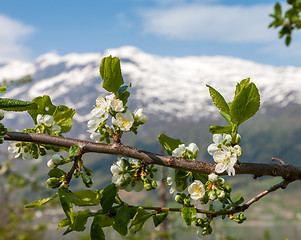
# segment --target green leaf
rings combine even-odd
[[[6,85],[0,85],[0,93],[6,93]]]
[[[98,197],[98,194],[91,190],[82,190],[80,191],[71,193],[70,196],[70,198],[73,204],[74,204],[77,206],[92,206],[99,205],[100,201]]]
[[[69,225],[70,225],[70,220],[67,218],[63,219],[62,218],[58,224],[57,230],[61,229]]]
[[[100,70],[100,74],[103,80],[103,88],[110,92],[115,93],[117,93],[120,86],[124,83],[123,78],[121,73],[120,60],[116,57],[112,58],[112,56],[110,56],[102,59],[99,70]]]
[[[97,214],[95,217],[99,223],[99,225],[101,228],[106,227],[113,225],[114,219],[114,218],[109,216],[106,214]]]
[[[31,116],[35,124],[37,124],[37,117],[39,114],[44,115],[49,115],[53,116],[54,120],[54,123],[60,126],[61,128],[61,132],[64,133],[69,132],[72,126],[73,122],[73,115],[75,114],[75,110],[62,105],[58,106],[57,107],[53,105],[49,96],[45,95],[42,97],[37,97],[32,100],[37,105],[37,109],[35,110],[29,110],[28,112]]]
[[[36,106],[37,107],[35,103],[30,101],[26,101],[11,99],[4,98],[0,98],[0,109],[2,109],[6,111],[25,111],[29,110],[36,109]]]
[[[195,221],[197,212],[195,208],[194,207],[190,207],[187,206],[183,207],[182,212],[182,217],[185,221],[188,226],[189,226]]]
[[[143,226],[147,219],[148,219],[156,213],[149,213],[145,211],[142,207],[139,207],[132,221],[131,226],[132,228],[134,225],[135,230],[134,231],[135,233],[140,230],[141,230]]]
[[[200,180],[204,185],[208,180],[208,176],[207,174],[197,173],[193,173],[193,180]]]
[[[46,198],[41,200],[38,200],[26,205],[25,208],[34,208],[43,206],[55,199],[58,195],[59,194],[56,194],[51,197]]]
[[[227,103],[221,94],[216,90],[210,86],[209,85],[205,85],[209,88],[210,95],[213,101],[213,102],[218,109],[228,114],[230,109]]]
[[[112,183],[111,183],[100,191],[101,196],[100,203],[102,207],[103,211],[103,213],[106,213],[111,209],[115,199],[115,197],[117,193],[117,187]]]
[[[93,214],[90,210],[86,209],[85,211],[78,211],[78,212],[74,214],[74,222],[71,226],[70,224],[70,230],[75,230],[73,231],[81,232],[85,230],[85,226],[89,217],[93,216],[94,212]]]
[[[91,226],[90,233],[91,240],[105,240],[105,235],[103,229],[102,231],[101,223],[101,219],[97,216],[95,216]]]
[[[224,134],[222,133],[230,134],[232,129],[232,127],[230,126],[212,126],[209,128],[209,132],[211,132],[213,134]]]
[[[157,212],[154,216],[153,214],[153,221],[156,228],[159,224],[160,224],[165,220],[169,213],[168,211],[163,211],[158,213]]]
[[[73,210],[72,202],[70,197],[70,193],[68,189],[60,188],[59,187],[58,192],[61,204],[62,207],[66,215],[69,219],[72,225],[74,223],[74,219]]]
[[[276,3],[274,7],[275,13],[275,15],[280,17],[282,14],[281,5],[278,3]]]
[[[232,123],[237,125],[238,126],[242,123],[250,118],[255,115],[255,114],[258,110],[260,106],[260,96],[257,88],[255,84],[254,83],[250,83],[242,86],[241,85],[236,89],[238,89],[233,101],[232,102],[230,108],[231,121]]]
[[[65,175],[67,175],[65,174],[67,173],[62,170],[58,168],[54,168],[52,169],[48,172],[48,176],[52,178],[52,177],[59,178]]]
[[[42,97],[37,97],[32,100],[32,102],[36,103],[37,107],[37,109],[33,110],[28,110],[28,112],[31,116],[35,124],[37,123],[37,118],[38,114],[45,115],[52,115],[54,112],[56,108],[52,103],[49,96],[45,95]]]
[[[113,224],[113,228],[122,235],[125,236],[127,235],[128,231],[128,225],[130,221],[131,217],[131,210],[126,206],[121,206],[118,210]]]
[[[74,145],[69,148],[68,157],[71,159],[73,159],[77,154],[80,150],[81,149],[80,146],[76,145]]]
[[[62,105],[58,106],[57,106],[52,116],[53,116],[54,120],[54,123],[60,126],[61,127],[61,131],[62,133],[66,133],[70,131],[72,127],[73,123],[73,117],[75,113],[75,110],[66,106]]]
[[[233,204],[233,206],[237,206],[244,202],[244,199],[241,195]]]
[[[237,83],[235,92],[235,96],[245,87],[250,84],[250,78],[245,78],[247,79],[243,79],[240,83]]]
[[[172,155],[172,151],[177,148],[180,144],[184,144],[179,140],[181,139],[174,139],[169,137],[164,134],[160,134],[162,135],[159,135],[158,139],[161,144],[169,155]]]
[[[130,92],[127,90],[131,87],[131,83],[129,86],[123,86],[119,88],[117,96],[123,103],[124,107],[125,106],[130,95]]]

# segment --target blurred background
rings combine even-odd
[[[257,115],[242,125],[239,132],[242,137],[243,156],[241,161],[271,163],[271,157],[281,157],[285,163],[300,166],[301,142],[301,67],[300,63],[301,49],[301,34],[297,30],[293,33],[291,45],[286,48],[283,39],[279,40],[277,30],[267,28],[273,19],[268,15],[272,13],[276,1],[170,0],[57,1],[30,1],[12,0],[0,2],[0,82],[7,84],[7,92],[2,97],[30,100],[38,96],[49,95],[55,105],[64,105],[75,108],[74,126],[67,136],[88,140],[87,121],[92,118],[89,114],[98,96],[107,94],[102,88],[98,70],[101,59],[110,55],[120,57],[125,83],[132,83],[129,110],[142,107],[151,120],[138,130],[138,134],[126,134],[122,143],[154,152],[161,152],[157,138],[162,132],[173,138],[179,138],[187,145],[194,141],[200,148],[198,160],[213,162],[206,150],[213,138],[207,129],[212,125],[225,124],[211,100],[206,84],[211,85],[222,93],[228,102],[232,101],[236,83],[248,77],[258,86],[261,97],[261,109]],[[52,191],[45,188],[48,170],[46,164],[50,156],[32,161],[23,161],[7,154],[7,145],[1,148],[0,191],[1,213],[0,228],[0,239],[88,239],[86,232],[62,236],[62,230],[56,231],[58,221],[64,217],[63,212],[54,206],[47,206],[32,212],[23,208],[25,203],[51,195]],[[300,207],[300,186],[298,182],[290,185],[285,192],[278,191],[269,195],[250,208],[246,213],[248,220],[241,226],[228,221],[217,220],[213,235],[205,239],[300,239],[301,212]],[[143,234],[130,235],[127,239],[159,239],[160,231],[166,231],[170,234],[165,239],[180,239],[187,236],[191,239],[197,239],[195,228],[187,228],[178,216],[173,213],[165,229],[153,231],[152,223]],[[236,176],[228,180],[232,184],[234,193],[241,194],[247,200],[279,181],[273,178],[252,179],[252,176]],[[94,170],[93,189],[99,189],[110,182],[111,174],[109,168],[117,157],[95,154],[85,156],[88,166]],[[123,197],[134,203],[159,205],[162,195],[167,204],[174,206],[171,197],[159,191],[154,195],[144,191],[133,197],[125,193]],[[6,113],[4,123],[7,128],[20,130],[35,126],[30,117],[22,113]],[[75,181],[72,186],[73,190],[83,189],[83,184]],[[121,239],[120,235],[115,235],[108,229],[109,239]]]

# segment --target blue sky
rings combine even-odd
[[[301,65],[301,33],[293,32],[293,41],[289,48],[285,47],[284,41],[278,39],[276,30],[266,28],[272,20],[268,15],[273,12],[273,6],[276,1],[268,0],[264,1],[250,0],[243,1],[203,0],[87,0],[27,0],[1,0],[0,5],[0,59],[9,59],[32,60],[41,55],[50,52],[54,52],[60,55],[76,52],[80,53],[97,52],[102,53],[105,49],[129,45],[135,46],[148,53],[164,56],[213,56],[220,55],[237,57],[261,63],[276,65]]]

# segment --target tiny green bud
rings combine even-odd
[[[93,170],[84,166],[83,165],[84,170],[88,176],[91,176],[93,172]]]
[[[175,201],[181,204],[185,203],[184,202],[184,199],[182,195],[178,193],[177,193],[175,197]]]
[[[48,167],[51,168],[57,167],[58,166],[54,163],[52,159],[48,161],[47,164]]]
[[[152,189],[156,189],[157,188],[157,184],[155,180],[154,182],[152,179],[151,183]]]
[[[230,188],[227,184],[225,187],[224,185],[224,190],[228,193],[230,193],[232,191],[231,186]]]
[[[61,181],[57,178],[56,177],[52,177],[48,179],[47,178],[46,184],[47,182],[48,187],[52,188],[56,188],[60,186]]]
[[[152,190],[152,185],[147,181],[144,182],[144,187],[146,191],[148,191]]]

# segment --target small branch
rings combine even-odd
[[[66,176],[66,178],[65,182],[68,184],[69,184],[72,178],[74,171],[79,167],[78,164],[82,157],[82,156],[84,153],[83,149],[81,148],[77,154],[76,155],[74,159],[74,162],[71,169],[69,171]]]
[[[120,143],[107,144],[85,141],[69,138],[48,135],[44,134],[15,132],[9,132],[4,137],[5,140],[33,142],[39,144],[55,145],[65,147],[70,147],[74,145],[80,146],[84,152],[92,152],[122,156],[142,160],[146,164],[154,164],[179,169],[192,172],[208,174],[214,172],[215,164],[199,161],[195,161],[162,155],[149,152],[139,149],[127,146]],[[253,163],[241,163],[235,165],[235,174],[250,174],[256,176],[278,176],[292,181],[297,180],[301,180],[301,168],[290,165]],[[225,175],[228,173],[225,172],[218,175]]]

